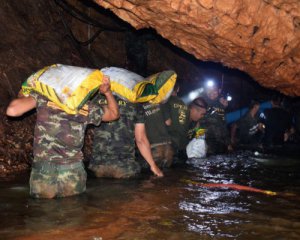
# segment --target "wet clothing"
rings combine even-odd
[[[173,161],[173,149],[171,144],[166,144],[162,143],[164,144],[155,144],[151,145],[151,150],[153,158],[156,163],[158,167],[162,168],[171,166]]]
[[[162,110],[160,105],[154,105],[149,103],[143,105],[145,116],[145,124],[147,136],[151,145],[151,149],[154,160],[159,167],[167,166],[166,167],[172,166],[171,165],[173,157],[173,151],[171,152],[172,147],[171,143],[171,139],[168,133],[167,127],[165,124],[165,122],[168,118]],[[165,149],[166,153],[160,149]]]
[[[86,190],[86,183],[87,175],[82,162],[77,162],[79,163],[71,164],[65,168],[67,166],[63,166],[55,167],[44,163],[38,167],[34,165],[31,172],[30,181],[30,195],[36,198],[42,198],[63,197],[70,196],[80,194]]]
[[[278,145],[280,145],[284,143],[284,133],[291,128],[292,122],[290,114],[287,111],[280,107],[274,107],[270,109],[266,109],[263,114],[260,115],[260,122],[262,122],[265,126],[265,136],[264,134],[263,144],[267,146]]]
[[[167,167],[167,168],[171,166],[173,162],[173,159],[174,151],[172,146],[171,143],[161,143],[157,144],[152,144],[151,146],[151,150],[152,156],[156,164],[159,168],[163,168]],[[149,169],[149,166],[140,154],[137,156],[137,160],[142,168],[143,169]]]
[[[57,107],[54,103],[39,95],[33,92],[30,96],[34,97],[37,103],[37,118],[34,135],[33,153],[34,157],[30,181],[30,193],[35,197],[47,197],[47,192],[55,197],[74,195],[85,191],[85,184],[86,178],[82,163],[83,155],[81,151],[84,141],[85,130],[88,124],[99,125],[102,119],[103,111],[101,107],[90,102],[82,108],[78,114],[72,115],[66,113]],[[47,189],[49,186],[49,192]]]
[[[207,96],[203,96],[208,105],[208,109],[206,114],[200,121],[200,126],[206,129],[205,138],[207,145],[208,149],[207,154],[215,154],[222,153],[226,152],[227,148],[230,143],[230,138],[228,130],[226,125],[225,118],[225,107],[220,103],[219,98],[215,100],[210,100]]]
[[[135,104],[128,102],[116,97],[117,102],[119,107],[120,117],[118,120],[110,122],[102,122],[101,125],[94,130],[94,139],[93,144],[92,159],[88,168],[93,171],[97,177],[103,177],[126,178],[133,177],[140,173],[141,169],[138,162],[135,161],[135,125],[139,123],[144,124],[144,112],[142,106],[139,104]],[[105,106],[107,103],[105,98],[99,95],[92,101]]]
[[[259,130],[259,121],[258,116],[252,117],[250,113],[251,112],[247,112],[237,123],[237,140],[239,144],[259,144],[262,136],[260,131]]]

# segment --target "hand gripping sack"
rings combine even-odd
[[[24,95],[29,95],[30,91],[35,91],[46,97],[53,102],[68,114],[76,114],[80,109],[93,94],[98,91],[98,89],[101,84],[103,79],[103,75],[101,71],[93,69],[71,66],[59,64],[55,64],[44,68],[31,75],[22,85],[22,90]]]

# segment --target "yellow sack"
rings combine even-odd
[[[168,71],[163,71],[153,75],[144,80],[150,82],[154,85],[158,92],[157,96],[150,100],[149,102],[153,104],[157,104],[162,103],[167,101],[171,95],[176,82],[177,76],[175,72],[171,70],[166,70]]]
[[[111,87],[112,92],[124,100],[134,103],[141,102],[147,102],[157,96],[158,94],[157,88],[149,81],[145,81],[143,77],[135,73],[122,68],[114,67],[101,68],[101,72],[105,75],[110,77]]]
[[[102,82],[103,76],[102,72],[98,70],[86,68],[65,65],[59,64],[55,64],[44,68],[31,75],[22,85],[22,90],[24,95],[29,95],[30,91],[35,91],[46,97],[57,105],[68,114],[76,114],[80,109],[93,94],[98,91],[98,89]]]
[[[165,71],[152,75],[145,79],[141,76],[133,72],[129,71],[125,69],[114,67],[108,67],[101,69],[102,73],[110,77],[111,85],[111,89],[113,93],[117,95],[124,100],[135,103],[140,102],[149,102],[155,104],[166,101],[170,96],[173,90],[174,86],[176,82],[177,74],[173,71]]]

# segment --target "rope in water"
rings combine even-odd
[[[245,191],[256,192],[265,194],[273,196],[278,195],[279,193],[267,190],[264,190],[252,187],[240,185],[238,184],[217,183],[202,183],[190,180],[185,179],[181,181],[195,185],[208,188],[227,188],[241,191]]]

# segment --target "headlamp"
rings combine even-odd
[[[207,80],[206,85],[206,87],[211,88],[215,86],[215,82],[212,80]]]

